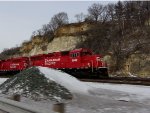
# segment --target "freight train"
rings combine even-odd
[[[69,51],[66,51],[56,52],[45,54],[41,54],[28,57],[24,57],[14,58],[3,60],[0,61],[0,73],[14,74],[18,73],[23,70],[30,67],[35,66],[39,66],[52,68],[56,69],[61,70],[72,75],[76,77],[83,78],[104,77],[108,77],[108,72],[107,65],[103,60],[101,55],[97,55],[93,53],[90,49],[82,48],[73,50]]]

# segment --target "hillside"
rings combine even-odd
[[[118,70],[120,71],[115,71],[116,66],[115,62],[116,58],[113,48],[113,45],[110,46],[107,40],[104,39],[103,34],[101,36],[101,31],[102,32],[108,28],[101,27],[100,29],[97,29],[97,26],[94,26],[96,24],[89,23],[91,24],[83,23],[79,23],[77,24],[71,24],[61,27],[56,30],[54,39],[50,42],[43,41],[41,37],[35,37],[31,40],[25,43],[23,43],[19,50],[19,54],[14,54],[14,57],[19,56],[29,56],[37,54],[49,53],[50,52],[61,51],[70,50],[81,47],[91,48],[94,52],[102,54],[104,56],[104,60],[108,63],[110,74],[121,75],[127,76],[133,74],[139,76],[146,76],[150,75],[150,56],[149,51],[150,43],[146,43],[149,42],[149,38],[144,38],[141,36],[146,35],[145,31],[144,33],[137,30],[137,31],[126,35],[131,38],[125,39],[122,43],[123,55],[127,55],[127,54],[124,54],[128,52],[128,55],[129,56],[122,56],[125,58],[121,59],[120,60],[120,64],[118,65],[123,66]],[[98,35],[98,37],[94,37],[94,39],[89,38],[89,34],[91,35],[90,37],[94,36],[93,34],[97,31],[93,31],[93,26],[95,27],[95,30],[101,30]],[[143,43],[137,46],[139,46],[140,47],[136,47],[139,40]],[[103,46],[104,42],[106,44]]]
[[[44,40],[42,39],[44,38],[36,36],[34,37],[28,42],[23,43],[20,49],[20,52],[22,52],[24,56],[33,55],[37,54],[53,52],[58,51],[62,51],[71,50],[76,48],[78,44],[83,43],[86,39],[87,37],[85,33],[86,32],[94,25],[92,23],[88,23],[84,22],[86,23],[76,23],[68,24],[58,28],[54,33],[54,37],[52,41],[49,42]]]

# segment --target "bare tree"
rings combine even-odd
[[[43,30],[43,39],[46,40],[51,41],[54,37],[54,30],[51,25],[50,23],[48,24],[43,25],[42,32]]]
[[[89,14],[94,20],[95,21],[97,22],[99,19],[104,10],[104,9],[103,5],[97,3],[93,3],[95,4],[91,4],[93,5],[89,7],[88,10]]]
[[[100,18],[101,22],[104,23],[109,20],[109,15],[108,10],[109,10],[107,6],[104,6],[103,8],[103,12],[101,13]]]
[[[107,11],[109,20],[112,22],[114,22],[114,21],[115,16],[114,18],[115,13],[114,15],[115,11],[114,12],[115,8],[115,5],[113,4],[108,4],[107,7]]]
[[[51,24],[51,28],[52,26],[54,30],[63,25],[68,24],[68,17],[67,13],[63,12],[61,12],[53,16],[50,23]]]
[[[54,35],[54,31],[59,27],[63,25],[68,24],[68,18],[67,13],[63,12],[61,12],[57,14],[52,17],[51,20],[48,24],[44,24],[41,29],[37,30],[32,33],[31,39],[37,36],[43,38],[43,40],[50,42],[52,39],[53,41]]]
[[[83,22],[85,19],[85,15],[82,13],[78,13],[80,14],[76,14],[75,16],[77,20],[77,22]]]
[[[0,54],[0,60],[6,59],[12,57],[14,55],[20,54],[20,47],[15,47],[7,49],[5,48]]]

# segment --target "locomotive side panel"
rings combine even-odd
[[[61,56],[60,61],[60,69],[64,69],[69,68],[70,64],[69,66],[69,56],[67,55],[65,56]]]
[[[9,70],[14,71],[16,71],[21,70],[19,71],[26,69],[28,66],[28,58],[26,57],[20,57],[22,58],[12,59],[10,60],[9,69]]]
[[[60,53],[56,52],[58,53],[51,53],[44,56],[44,67],[54,68],[58,69],[56,68],[60,68]]]
[[[70,60],[69,58],[70,63],[70,67],[73,68],[81,68],[81,63],[80,52],[70,52]]]
[[[0,72],[2,69],[2,61],[0,61]]]
[[[46,57],[48,58],[44,58],[44,65],[45,67],[54,68],[60,68],[60,57]]]
[[[33,56],[29,57],[29,62],[31,66],[44,66],[44,55],[35,55],[37,56]]]
[[[9,71],[10,69],[10,60],[3,60],[2,63],[2,68],[1,66],[2,71]]]
[[[18,58],[5,60],[1,61],[0,66],[0,70],[3,71],[14,71],[23,70],[27,68],[28,66],[28,58],[21,57],[23,58]]]

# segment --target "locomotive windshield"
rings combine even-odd
[[[73,58],[80,56],[79,55],[79,53],[72,53],[70,56]]]

